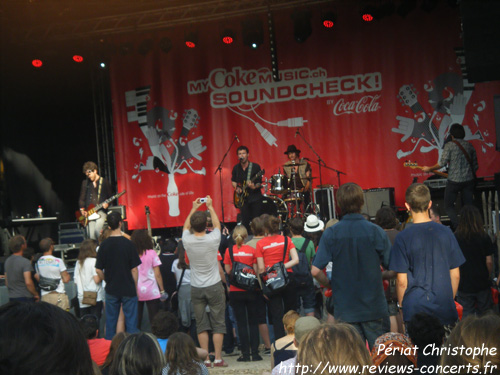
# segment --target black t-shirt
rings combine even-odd
[[[239,184],[243,184],[243,182],[247,180],[248,169],[250,166],[245,170],[242,169],[240,162],[233,167],[232,174],[232,181]],[[261,188],[257,189],[249,189],[249,195],[247,201],[251,202],[260,199],[261,195]],[[261,171],[261,167],[256,163],[252,163],[252,167],[250,175],[251,180],[255,175]],[[258,178],[254,180],[254,184],[258,184],[262,182],[262,178]]]
[[[465,263],[460,266],[460,280],[458,290],[467,293],[474,293],[488,289],[490,286],[489,275],[486,263],[486,256],[492,255],[494,250],[494,245],[488,235],[478,235],[474,236],[470,239],[466,240],[457,236],[456,237],[464,256],[466,259]]]
[[[79,199],[79,208],[86,208],[92,204],[95,206],[103,202],[112,196],[112,191],[111,186],[107,179],[100,177],[97,182],[97,186],[95,188],[92,182],[88,178],[82,181]],[[101,183],[101,188],[99,193],[99,186]]]
[[[159,257],[162,264],[160,266],[160,270],[162,277],[164,288],[166,292],[170,295],[175,291],[177,286],[177,282],[174,274],[171,269],[173,263],[175,259],[179,259],[177,255],[172,253],[162,253]]]
[[[141,261],[134,244],[123,236],[112,236],[102,242],[99,248],[95,269],[104,270],[106,284],[105,291],[110,294],[117,297],[132,297],[137,295],[135,283],[131,273],[132,269],[140,265]]]

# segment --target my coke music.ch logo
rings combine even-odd
[[[333,114],[337,116],[348,114],[358,113],[375,112],[381,108],[380,103],[377,101],[380,99],[380,95],[378,94],[376,95],[368,95],[364,96],[358,100],[347,101],[342,98],[337,101],[334,106],[333,110]]]

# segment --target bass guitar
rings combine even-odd
[[[418,169],[423,170],[423,167],[418,165],[416,162],[406,161],[405,163],[404,161],[404,166],[407,167],[414,169]],[[443,172],[435,171],[431,171],[431,173],[447,178],[448,176],[448,174]]]
[[[82,211],[76,211],[75,214],[77,220],[84,228],[88,223],[90,221],[96,220],[101,217],[100,216],[97,212],[99,210],[103,207],[104,204],[108,204],[126,193],[126,190],[123,191],[109,198],[103,202],[95,206],[92,204],[88,206],[87,211],[87,217],[83,216],[81,212]]]
[[[234,194],[233,201],[236,208],[241,209],[244,204],[247,197],[248,197],[249,191],[248,182],[244,181],[242,186],[241,187],[241,193],[237,193],[235,189]],[[250,183],[254,183],[255,181],[263,176],[265,172],[265,170],[260,170],[252,179],[251,177]]]

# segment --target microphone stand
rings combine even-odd
[[[222,165],[233,145],[237,139],[237,138],[235,135],[230,145],[219,164],[214,174],[217,174],[219,171],[220,189],[221,203],[222,223],[225,223],[224,208],[223,194],[222,177]]]
[[[311,144],[310,145],[299,130],[296,132],[300,137],[317,157],[317,162],[311,160],[307,158],[302,158],[309,161],[319,166],[319,177],[321,190],[323,190],[322,175],[322,167],[333,171],[337,173],[338,184],[339,188],[341,183],[340,178],[341,174],[345,175],[347,174],[334,168],[328,167],[320,156],[314,149]],[[320,206],[324,208],[324,198],[322,193],[320,196]],[[323,219],[326,219],[326,216],[323,215]],[[311,184],[312,186],[312,179]],[[335,213],[335,207],[334,210]]]

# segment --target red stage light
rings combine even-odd
[[[34,59],[33,61],[32,59],[32,65],[36,68],[40,68],[43,64],[43,62],[42,61],[38,59]]]
[[[194,42],[190,41],[186,41],[185,43],[187,47],[191,48],[195,48],[195,46],[196,46]]]
[[[374,18],[372,14],[368,13],[364,13],[362,16],[363,21],[368,22],[374,21],[373,20]]]
[[[323,23],[324,27],[327,28],[332,28],[334,26],[334,22],[331,20],[324,20]]]
[[[79,55],[74,55],[73,58],[74,61],[78,63],[84,62],[83,61],[83,57]]]
[[[234,40],[231,36],[226,36],[224,37],[223,38],[223,42],[226,44],[232,44]]]

